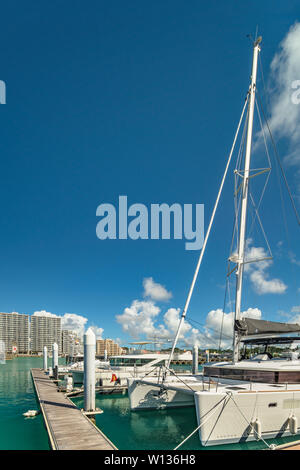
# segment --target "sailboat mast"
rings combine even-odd
[[[247,207],[248,205],[248,193],[250,170],[251,151],[252,139],[253,121],[255,100],[256,82],[258,56],[260,49],[261,36],[254,42],[251,82],[249,92],[249,105],[247,133],[245,159],[245,163],[243,175],[242,188],[240,222],[239,238],[238,243],[238,254],[236,276],[236,288],[235,311],[235,316],[234,320],[240,320],[241,308],[242,288],[245,250],[246,232]],[[239,337],[238,333],[234,328],[233,351],[233,362],[238,362],[239,344]]]

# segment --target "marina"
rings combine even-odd
[[[255,0],[218,2],[107,2],[84,2],[3,3],[0,39],[3,46],[0,85],[1,156],[2,182],[0,186],[1,210],[0,401],[0,452],[29,451],[22,460],[46,464],[52,458],[71,460],[95,450],[96,465],[120,465],[132,468],[154,464],[202,466],[203,458],[213,454],[210,464],[230,451],[243,451],[229,461],[244,460],[248,452],[265,451],[260,454],[269,460],[289,457],[284,451],[300,450],[300,48],[300,14],[293,0],[280,4]]]
[[[95,416],[96,424],[115,446],[120,450],[172,450],[197,427],[196,416],[193,407],[154,411],[141,411],[137,413],[131,413],[127,394],[103,395],[96,393],[96,406],[102,409],[103,413]],[[23,413],[30,409],[38,409],[38,403],[34,388],[30,370],[42,368],[42,358],[19,357],[9,361],[6,365],[6,370],[0,374],[0,419],[1,423],[0,432],[0,449],[47,450],[51,449],[42,413],[33,418],[24,418]],[[196,434],[182,446],[181,450],[194,450],[203,451],[211,449],[220,450],[262,450],[269,449],[262,441],[219,446],[202,447]],[[300,441],[296,436],[268,440],[269,444],[273,443],[279,446]],[[71,400],[79,409],[83,408],[83,397],[75,397]],[[55,397],[61,393],[56,392]]]

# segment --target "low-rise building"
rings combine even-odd
[[[96,355],[99,356],[104,357],[105,355],[105,351],[107,352],[107,356],[120,355],[124,352],[123,351],[121,347],[115,342],[111,339],[102,339],[96,341]]]

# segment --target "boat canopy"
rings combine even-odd
[[[252,318],[247,317],[235,321],[235,330],[238,331],[240,336],[266,335],[271,334],[293,333],[298,332],[300,333],[300,324],[285,323],[254,319]]]

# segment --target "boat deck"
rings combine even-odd
[[[178,376],[174,377],[168,377],[164,384],[164,389],[176,390],[191,394],[202,391],[208,391],[220,393],[226,393],[230,392],[235,393],[258,393],[296,391],[300,391],[300,383],[274,384],[263,383],[220,378],[211,378],[200,375],[194,376]],[[140,382],[153,385],[154,386],[160,387],[162,383],[158,383],[150,377],[139,380]]]
[[[114,444],[93,424],[91,420],[74,405],[71,400],[58,390],[57,386],[42,369],[31,369],[33,382],[48,434],[52,450],[116,450]]]

